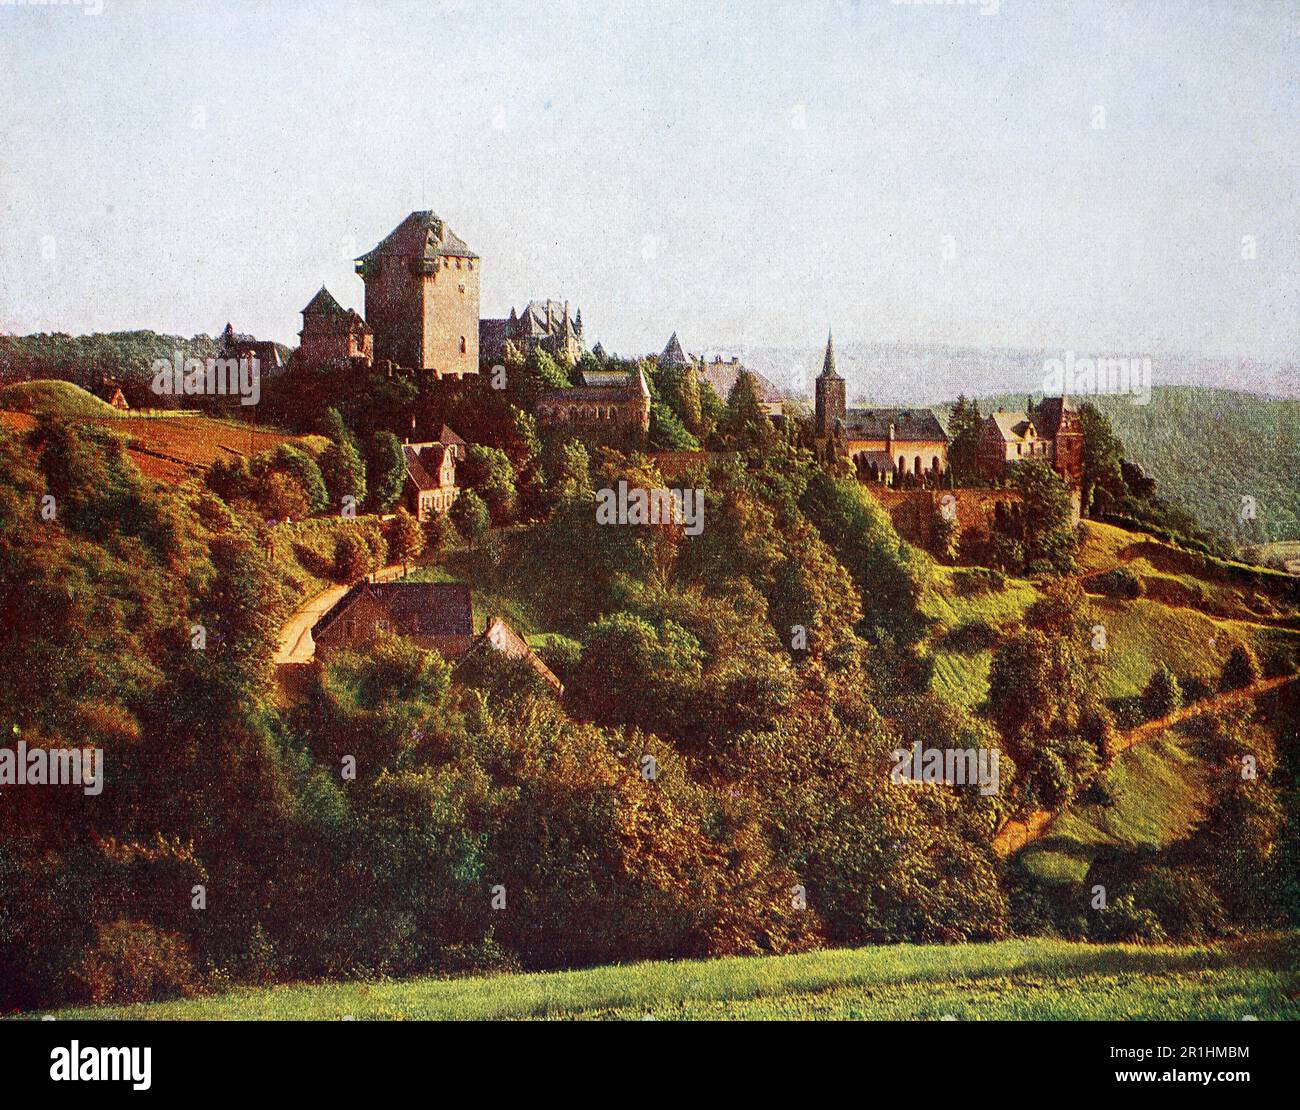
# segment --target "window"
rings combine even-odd
[[[467,353],[467,342],[465,336],[461,336],[459,341],[459,345],[460,353]]]

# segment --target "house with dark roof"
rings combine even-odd
[[[753,381],[760,408],[773,420],[781,420],[784,414],[784,397],[776,385],[760,372],[745,367],[737,356],[726,359],[719,356],[709,359],[702,356],[688,354],[681,345],[675,330],[657,360],[658,367],[674,369],[690,368],[701,383],[707,383],[725,404],[742,372],[748,373]]]
[[[403,501],[408,511],[423,524],[434,516],[449,512],[459,493],[456,483],[456,463],[465,459],[466,444],[464,440],[444,424],[438,440],[418,443],[405,442],[402,447],[406,468],[403,490]]]
[[[1034,460],[1048,462],[1070,488],[1077,488],[1081,482],[1084,439],[1080,417],[1069,397],[1044,398],[1036,405],[1029,398],[1025,411],[1009,412],[998,410],[989,414],[982,425],[976,447],[976,464],[981,477],[994,481],[1004,479],[1008,467],[1021,462]]]
[[[512,308],[508,318],[484,319],[480,321],[480,357],[489,362],[504,361],[507,344],[511,344],[519,356],[525,357],[538,346],[554,357],[571,363],[577,361],[585,350],[581,309],[571,318],[568,301],[546,300],[530,300],[521,313]]]
[[[258,360],[259,373],[264,377],[270,376],[283,368],[283,362],[278,346],[274,341],[257,339],[252,335],[234,332],[232,324],[228,322],[217,340],[218,350],[217,358],[240,360],[246,358]]]
[[[375,361],[439,379],[449,376],[458,379],[479,373],[479,257],[432,211],[412,212],[371,250],[356,260],[356,270],[365,283],[365,320],[373,331]]]
[[[448,659],[459,659],[474,642],[472,600],[469,586],[462,583],[418,583],[398,582],[376,583],[361,582],[352,587],[311,629],[318,656],[339,647],[354,647],[367,643],[382,634],[405,635],[422,648],[437,651]]]
[[[893,485],[926,483],[937,484],[948,471],[948,437],[936,415],[928,409],[892,408],[846,408],[846,382],[838,373],[832,335],[828,336],[823,368],[815,384],[815,435],[825,448],[850,459],[861,478]]]
[[[367,370],[374,362],[373,332],[362,316],[353,309],[344,309],[328,290],[323,286],[302,311],[303,327],[299,333],[300,347],[294,364],[313,369],[350,366]]]

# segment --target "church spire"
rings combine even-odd
[[[823,370],[821,376],[825,378],[832,378],[839,377],[836,367],[836,360],[833,342],[833,334],[828,329],[828,337],[824,361]]]

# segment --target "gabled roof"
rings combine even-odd
[[[660,356],[658,360],[659,365],[688,365],[690,361],[680,343],[676,332],[674,331]]]
[[[746,367],[738,361],[723,362],[720,358],[710,362],[697,363],[698,375],[701,381],[707,382],[723,402],[727,401],[741,371],[747,371],[753,379],[757,397],[760,403],[773,404],[783,403],[784,398],[777,386],[761,373]]]
[[[342,616],[362,597],[367,597],[388,613],[396,631],[432,636],[473,636],[473,620],[470,587],[463,583],[363,583],[354,585],[312,628],[313,637],[318,637]]]
[[[426,258],[445,256],[478,259],[477,255],[446,226],[445,222],[431,211],[415,211],[407,217],[375,247],[357,260],[364,262],[387,256]]]
[[[847,410],[844,423],[846,432],[859,439],[888,439],[890,424],[894,427],[894,442],[947,442],[947,437],[936,415],[930,409],[864,409],[856,408]]]
[[[1039,435],[1034,423],[1025,412],[1004,412],[999,410],[989,414],[987,419],[1005,442],[1014,442],[1026,440],[1032,430],[1034,436]]]
[[[345,315],[345,311],[336,299],[330,293],[326,287],[322,286],[306,307],[302,311],[302,315]]]
[[[583,376],[600,379],[598,384],[586,383],[568,388],[546,390],[539,394],[538,400],[548,402],[590,402],[604,404],[634,399],[649,398],[651,394],[643,371],[638,367],[634,373],[613,373],[599,372]]]
[[[559,693],[563,693],[563,685],[557,677],[517,632],[501,618],[495,616],[489,622],[483,633],[477,638],[467,654],[479,650],[493,650],[509,658],[525,661],[546,683]]]
[[[1077,409],[1072,399],[1067,396],[1045,398],[1033,407],[1033,421],[1040,435],[1053,438],[1057,435],[1066,412],[1076,413]]]
[[[453,458],[457,457],[457,448],[454,444],[440,442],[404,443],[403,450],[408,476],[418,489],[425,490],[441,489],[441,482],[437,476],[445,462],[447,451],[453,452]]]

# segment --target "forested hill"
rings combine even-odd
[[[0,335],[0,385],[32,379],[57,378],[67,380],[98,394],[105,377],[119,380],[125,386],[146,384],[151,380],[153,362],[158,359],[173,360],[178,351],[182,358],[208,358],[217,355],[217,341],[204,333],[190,338],[140,330],[76,336],[59,333],[44,333],[22,336]],[[280,345],[281,358],[287,358],[290,349]],[[166,401],[150,397],[150,404],[166,405]]]
[[[1300,401],[1275,399],[1233,390],[1184,386],[1156,386],[1147,405],[1134,404],[1125,395],[1088,398],[1110,419],[1116,434],[1124,442],[1126,455],[1157,481],[1161,495],[1193,513],[1203,525],[1240,544],[1300,538]],[[997,408],[1024,409],[1025,395],[1004,395],[979,399],[981,413]],[[1254,498],[1255,518],[1242,520],[1242,497]],[[935,411],[946,419],[948,405],[935,406]]]

